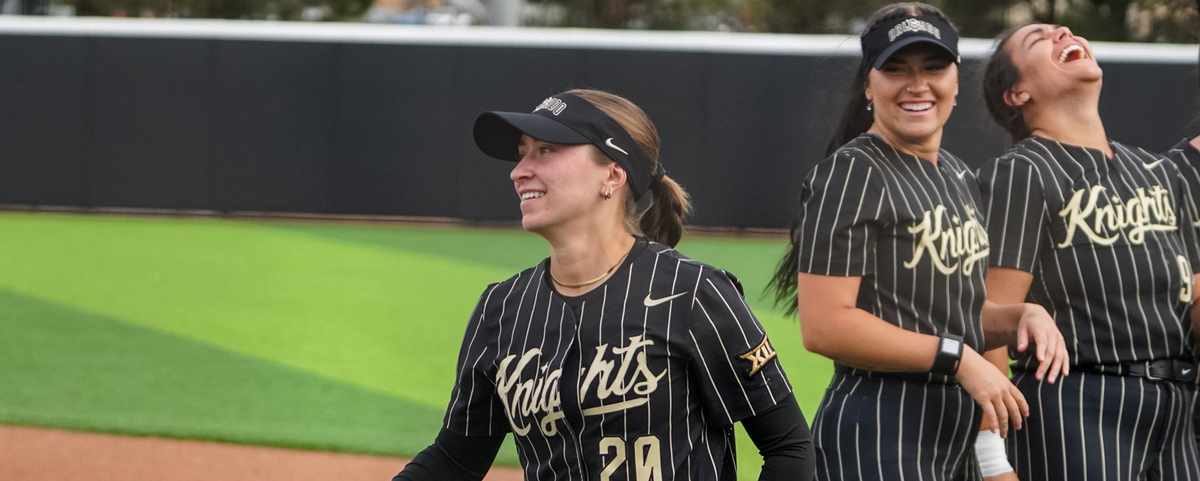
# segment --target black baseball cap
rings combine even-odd
[[[905,16],[881,22],[865,33],[862,38],[862,48],[864,59],[872,68],[879,69],[894,53],[907,46],[915,43],[928,42],[939,46],[946,50],[957,64],[961,61],[958,50],[958,35],[953,26],[935,16]]]
[[[504,112],[492,111],[481,114],[476,120],[473,127],[474,140],[481,151],[492,158],[515,162],[520,160],[518,153],[521,135],[526,134],[541,141],[564,144],[593,144],[626,171],[629,184],[635,200],[640,199],[656,178],[649,170],[649,164],[644,157],[640,147],[627,132],[617,122],[586,100],[569,93],[561,93],[546,99],[530,113]]]

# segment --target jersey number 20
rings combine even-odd
[[[662,474],[660,444],[656,435],[644,435],[636,439],[633,443],[633,468],[637,481],[662,481]],[[626,460],[626,443],[622,438],[615,436],[609,436],[601,439],[599,443],[599,454],[604,457],[612,456],[611,460],[606,464],[600,474],[601,481],[610,481],[612,475]]]

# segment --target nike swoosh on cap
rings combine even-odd
[[[647,307],[653,307],[661,304],[671,300],[678,297],[682,296],[688,293],[688,290],[680,293],[674,294],[663,298],[657,299],[652,299],[650,294],[647,294],[644,300],[644,305]]]
[[[617,146],[613,143],[613,138],[609,137],[611,138],[606,139],[605,143],[610,147],[617,150],[626,155],[629,155],[626,151]]]

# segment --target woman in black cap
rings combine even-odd
[[[959,86],[957,32],[942,13],[928,4],[908,3],[883,7],[872,16],[862,37],[863,59],[839,130],[830,145],[830,156],[814,168],[803,182],[801,212],[792,232],[792,245],[772,281],[779,302],[797,302],[805,348],[835,360],[835,374],[813,422],[818,479],[921,480],[980,479],[981,472],[972,450],[981,422],[992,431],[1006,432],[1010,419],[1018,429],[1027,405],[1018,390],[979,353],[988,345],[1020,341],[1019,350],[1034,342],[1048,372],[1058,369],[1061,353],[1060,336],[1044,311],[1033,305],[994,306],[985,302],[984,276],[989,245],[973,174],[965,163],[940,148],[943,128],[955,103]]]
[[[1196,299],[1194,274],[1198,259],[1194,207],[1177,166],[1163,157],[1107,139],[1099,112],[1102,72],[1087,41],[1063,26],[1029,25],[1001,36],[985,72],[984,95],[993,118],[1009,132],[1016,146],[980,169],[979,176],[992,244],[987,282],[989,299],[998,302],[1030,299],[1046,307],[1065,336],[1073,374],[1051,387],[1033,373],[1037,362],[1027,353],[1016,355],[1013,380],[1032,404],[1025,430],[1009,438],[1009,454],[1021,480],[1106,479],[1200,479],[1200,467],[1191,421],[1195,397],[1194,328],[1200,309],[1189,309]]]
[[[550,243],[550,258],[484,291],[468,323],[459,358],[455,388],[438,438],[395,478],[401,480],[482,479],[508,431],[513,434],[527,480],[634,479],[736,480],[733,423],[740,421],[765,458],[760,480],[812,478],[811,437],[768,337],[743,300],[741,285],[731,273],[691,260],[672,248],[678,242],[689,206],[686,194],[658,164],[659,138],[652,122],[636,105],[616,95],[592,90],[574,90],[548,98],[530,113],[488,112],[476,119],[473,137],[484,154],[515,163],[510,176],[520,203],[523,228],[542,236]]]

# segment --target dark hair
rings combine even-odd
[[[626,232],[636,235],[643,235],[656,242],[674,247],[682,236],[684,219],[690,214],[692,209],[689,197],[680,185],[668,176],[663,175],[660,179],[652,182],[649,189],[651,195],[649,205],[645,205],[645,196],[641,208],[629,188],[621,189],[621,198],[624,203],[624,219]],[[657,172],[659,167],[658,158],[661,142],[655,126],[643,110],[629,100],[612,93],[588,89],[577,89],[566,92],[586,100],[618,123],[637,143],[648,163],[650,172]],[[603,164],[614,161],[597,148],[593,148],[595,159]]]
[[[1015,143],[1032,135],[1020,108],[1007,103],[1006,97],[1016,83],[1020,82],[1020,72],[1013,63],[1011,56],[1006,47],[1008,41],[1021,27],[1013,27],[1000,34],[996,39],[993,52],[986,63],[983,79],[983,95],[986,106],[993,120],[1009,134],[1011,141]]]
[[[826,149],[826,156],[832,155],[844,145],[868,130],[874,121],[874,114],[866,109],[868,104],[865,92],[868,77],[871,67],[863,57],[860,63],[852,83],[849,98],[837,127]],[[802,235],[798,218],[791,225],[789,230],[790,246],[778,264],[774,275],[766,288],[767,293],[773,293],[775,305],[786,304],[786,313],[791,316],[797,312],[797,275],[800,256],[798,245],[798,236]],[[924,3],[910,2],[889,5],[881,8],[872,14],[860,38],[880,23],[901,17],[922,15],[933,16],[953,26],[949,19],[936,7]]]

